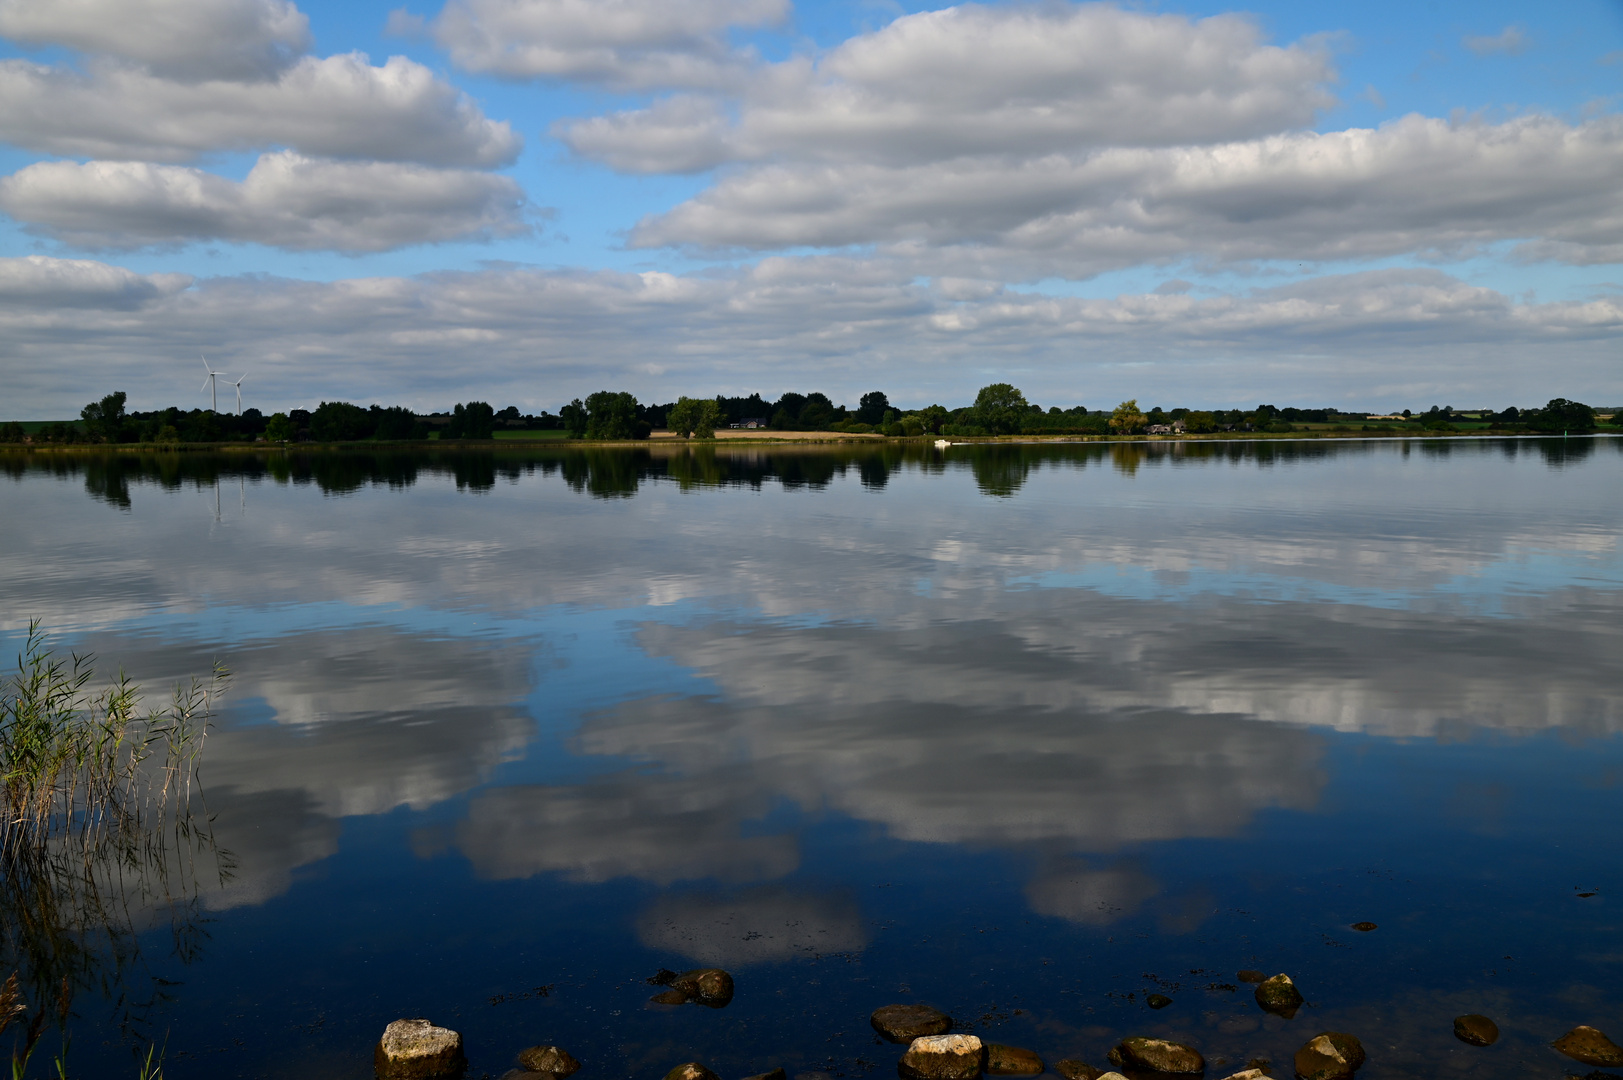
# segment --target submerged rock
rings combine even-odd
[[[580,1063],[566,1051],[556,1046],[548,1045],[539,1045],[527,1048],[518,1054],[518,1062],[522,1068],[533,1073],[544,1073],[561,1080],[572,1075],[580,1069]]]
[[[1178,1074],[1199,1073],[1204,1071],[1205,1063],[1201,1054],[1192,1048],[1172,1041],[1134,1036],[1125,1039],[1109,1052],[1109,1062],[1121,1068]]]
[[[1303,1003],[1303,998],[1288,975],[1281,973],[1263,981],[1257,988],[1254,995],[1258,1005],[1266,1011],[1279,1015],[1287,1019],[1292,1018]]]
[[[936,1035],[914,1038],[898,1064],[898,1072],[906,1080],[974,1080],[982,1071],[986,1051],[979,1038],[972,1035]]]
[[[1053,1063],[1054,1071],[1067,1080],[1100,1080],[1101,1075],[1106,1075],[1099,1069],[1077,1059],[1065,1059]]]
[[[716,1074],[698,1062],[687,1062],[670,1069],[663,1080],[720,1080]]]
[[[1253,969],[1246,969],[1237,972],[1236,978],[1241,982],[1248,983],[1263,983],[1268,977],[1265,972]]]
[[[1551,1044],[1556,1050],[1580,1062],[1606,1068],[1623,1067],[1623,1049],[1598,1030],[1589,1026],[1579,1025]]]
[[[1162,1009],[1173,1004],[1173,999],[1164,995],[1157,993],[1151,993],[1146,998],[1146,1003],[1150,1008],[1158,1010]]]
[[[1017,1076],[1034,1076],[1045,1072],[1045,1066],[1040,1056],[1030,1050],[990,1042],[986,1047],[986,1060],[985,1071],[992,1075]]]
[[[781,1066],[767,1072],[746,1077],[745,1080],[787,1080],[786,1070]]]
[[[1350,925],[1353,930],[1361,932],[1368,932],[1376,930],[1378,926],[1375,922],[1362,921]]]
[[[654,1003],[665,1005],[681,1005],[687,1003],[689,999],[687,994],[682,991],[673,989],[667,989],[649,999]]]
[[[1239,1072],[1232,1074],[1223,1080],[1267,1080],[1267,1075],[1261,1068],[1248,1068]]]
[[[895,1004],[876,1009],[869,1019],[872,1027],[888,1040],[898,1043],[909,1043],[922,1036],[942,1035],[950,1030],[953,1022],[950,1016],[930,1006],[919,1004]]]
[[[1352,1035],[1336,1032],[1325,1032],[1317,1035],[1296,1052],[1294,1059],[1295,1073],[1302,1080],[1349,1080],[1365,1060],[1365,1054],[1359,1040]]]
[[[691,970],[677,977],[671,984],[672,989],[686,994],[689,1000],[712,1008],[725,1007],[734,997],[734,982],[732,976],[725,970],[714,968]]]
[[[1496,1042],[1499,1036],[1499,1031],[1495,1023],[1488,1017],[1476,1014],[1469,1014],[1455,1018],[1453,1023],[1454,1033],[1458,1039],[1472,1045],[1486,1047]]]
[[[375,1073],[382,1080],[428,1080],[459,1075],[466,1066],[461,1035],[457,1032],[437,1026],[422,1018],[398,1019],[388,1024],[374,1052]]]

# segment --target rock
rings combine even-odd
[[[1310,1040],[1294,1055],[1295,1074],[1302,1080],[1349,1080],[1366,1059],[1363,1049],[1356,1037],[1344,1033],[1324,1032]]]
[[[1109,1061],[1119,1067],[1165,1073],[1185,1074],[1202,1072],[1206,1066],[1202,1055],[1192,1048],[1172,1041],[1134,1036],[1125,1039],[1109,1052]]]
[[[1240,982],[1251,983],[1263,983],[1268,977],[1265,972],[1253,969],[1246,969],[1238,972],[1236,977]]]
[[[1265,1010],[1288,1019],[1292,1018],[1303,1003],[1303,998],[1288,975],[1280,973],[1262,982],[1257,988],[1254,996],[1259,1006]]]
[[[668,1005],[679,1005],[687,1003],[689,999],[688,995],[683,991],[674,989],[667,989],[653,996],[650,1001],[657,1004]]]
[[[1350,928],[1360,932],[1368,932],[1376,930],[1379,926],[1375,923],[1367,921],[1362,921],[1357,923],[1352,924]]]
[[[1223,1080],[1268,1080],[1267,1074],[1259,1068],[1248,1068],[1240,1072],[1232,1074]]]
[[[1497,1041],[1499,1034],[1497,1026],[1490,1018],[1476,1014],[1469,1014],[1455,1018],[1453,1023],[1455,1036],[1462,1041],[1472,1045],[1486,1047]]]
[[[934,1035],[915,1038],[899,1062],[898,1072],[906,1080],[973,1080],[982,1072],[985,1050],[979,1038],[972,1035]]]
[[[1559,1038],[1551,1045],[1561,1053],[1583,1063],[1606,1068],[1623,1067],[1623,1049],[1598,1030],[1591,1027],[1580,1025]]]
[[[670,1069],[663,1080],[720,1080],[716,1074],[698,1062],[687,1062]]]
[[[382,1080],[421,1080],[459,1075],[466,1065],[460,1033],[436,1026],[425,1018],[399,1019],[388,1024],[374,1052],[375,1073]]]
[[[1045,1066],[1040,1056],[1030,1050],[995,1043],[987,1044],[985,1072],[992,1075],[1017,1076],[1034,1076],[1045,1072]]]
[[[1173,1004],[1173,1000],[1169,997],[1158,993],[1151,993],[1146,998],[1146,1003],[1150,1008],[1158,1010],[1162,1009]]]
[[[1053,1066],[1055,1072],[1067,1080],[1100,1080],[1101,1075],[1115,1075],[1113,1074],[1102,1074],[1100,1070],[1086,1063],[1076,1059],[1066,1059],[1055,1062]]]
[[[518,1060],[521,1067],[533,1073],[544,1073],[561,1080],[572,1075],[580,1069],[580,1063],[566,1051],[556,1046],[547,1045],[531,1046],[519,1053]]]
[[[709,968],[691,970],[675,978],[671,983],[671,988],[686,995],[688,1000],[713,1008],[724,1008],[734,997],[734,983],[730,974],[723,969]]]
[[[874,1029],[887,1039],[897,1043],[909,1043],[922,1036],[942,1035],[950,1031],[953,1022],[950,1016],[929,1006],[920,1004],[897,1004],[879,1008],[871,1015],[870,1022]]]
[[[1112,1071],[1100,1075],[1096,1080],[1129,1080],[1123,1074]]]
[[[745,1078],[745,1080],[787,1080],[787,1075],[784,1068],[781,1066],[770,1071]]]

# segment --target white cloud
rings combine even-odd
[[[780,23],[790,11],[788,0],[450,0],[432,26],[436,37],[461,69],[510,77],[572,80],[624,88],[673,87],[713,87],[738,81],[753,58],[729,47],[725,35],[730,26],[751,27]]]
[[[864,392],[882,377],[893,397],[957,400],[998,374],[1044,401],[1059,387],[1088,386],[1087,400],[1168,392],[1190,400],[1254,396],[1259,379],[1277,399],[1369,402],[1372,387],[1423,385],[1511,401],[1538,401],[1558,392],[1582,398],[1621,393],[1615,344],[1623,329],[1623,298],[1533,304],[1433,271],[1377,271],[1237,295],[1155,294],[1093,299],[921,283],[905,261],[777,257],[727,274],[557,272],[526,268],[318,282],[252,277],[216,278],[182,289],[109,267],[97,273],[116,284],[97,294],[79,286],[94,265],[35,258],[0,260],[0,331],[7,343],[8,389],[39,416],[78,411],[85,385],[146,385],[158,399],[179,398],[196,387],[152,381],[152,372],[201,347],[254,356],[261,402],[280,408],[336,396],[438,407],[475,387],[491,399],[551,401],[621,384],[648,401],[706,389],[818,386],[835,393]]]
[[[307,17],[289,0],[0,0],[0,35],[28,45],[64,45],[81,51],[110,55],[143,64],[157,74],[186,79],[248,79],[270,77],[307,49],[310,39]]]
[[[523,144],[508,123],[489,120],[472,100],[419,64],[398,55],[375,67],[363,53],[303,58],[271,80],[186,82],[158,77],[142,69],[105,61],[92,64],[89,75],[21,60],[0,61],[0,140],[33,150],[73,156],[186,162],[208,152],[283,147],[314,156],[417,162],[443,166],[494,167],[512,162]]]
[[[1458,124],[1412,115],[1373,129],[1283,135],[1211,146],[1107,149],[1091,155],[980,156],[922,165],[796,163],[763,165],[729,175],[695,198],[638,224],[634,245],[766,249],[805,245],[827,247],[880,243],[920,258],[925,271],[948,272],[940,251],[1019,277],[1085,277],[1106,269],[1187,258],[1224,262],[1263,259],[1361,259],[1421,252],[1456,254],[1505,240],[1527,240],[1526,256],[1595,264],[1623,260],[1623,192],[1614,181],[1623,171],[1623,117],[1605,117],[1575,126],[1539,116],[1498,124]]]
[[[69,310],[80,307],[97,308],[113,311],[137,308],[153,300],[170,296],[190,286],[194,279],[185,274],[139,274],[124,268],[95,261],[59,259],[36,255],[19,258],[0,258],[0,303],[11,305],[38,305]]]
[[[45,235],[86,248],[127,248],[211,240],[253,242],[293,250],[380,251],[413,244],[509,236],[525,232],[522,192],[513,180],[483,173],[377,162],[361,163],[311,160],[286,151],[264,155],[241,183],[191,168],[130,162],[36,163],[0,181],[0,209]]]
[[[1462,39],[1462,44],[1470,51],[1479,56],[1496,55],[1519,55],[1525,52],[1532,44],[1524,29],[1516,25],[1506,26],[1498,35],[1467,36]]]
[[[796,59],[758,71],[745,90],[734,119],[718,101],[668,101],[640,110],[560,125],[556,132],[578,153],[630,172],[694,171],[728,161],[781,159],[905,166],[986,154],[1047,155],[1106,145],[1147,146],[1234,139],[1304,125],[1333,100],[1322,87],[1333,74],[1323,50],[1302,43],[1285,48],[1265,45],[1254,22],[1232,14],[1200,20],[1127,11],[1107,5],[1001,8],[968,5],[903,17],[878,31],[851,39],[818,61]]]

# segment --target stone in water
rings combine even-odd
[[[398,1019],[388,1025],[374,1052],[375,1073],[382,1080],[427,1080],[458,1075],[466,1065],[460,1033],[440,1027],[423,1018]]]

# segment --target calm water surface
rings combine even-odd
[[[867,1014],[897,1000],[935,1003],[981,1036],[1096,1064],[1123,1034],[1166,1035],[1201,1047],[1217,1078],[1260,1056],[1286,1077],[1292,1051],[1326,1028],[1357,1033],[1370,1055],[1361,1077],[1550,1076],[1586,1072],[1545,1045],[1578,1022],[1623,1038],[1623,440],[1553,440],[765,451],[85,458],[0,457],[0,647],[14,655],[30,618],[158,692],[222,659],[234,673],[201,773],[221,857],[129,904],[130,939],[87,938],[69,1065],[82,1076],[133,1076],[132,1055],[166,1039],[169,1077],[365,1077],[385,1022],[420,1015],[464,1032],[473,1076],[502,1074],[522,1046],[556,1041],[587,1064],[582,1076],[655,1080],[678,1061],[701,1059],[728,1080],[783,1064],[801,1078],[892,1076],[899,1048],[876,1042]],[[704,964],[734,971],[738,996],[723,1010],[648,1005],[650,974]],[[1291,1021],[1261,1013],[1235,971],[1291,972],[1310,1003]],[[1494,1016],[1504,1037],[1485,1051],[1455,1041],[1450,1020],[1467,1011]]]

